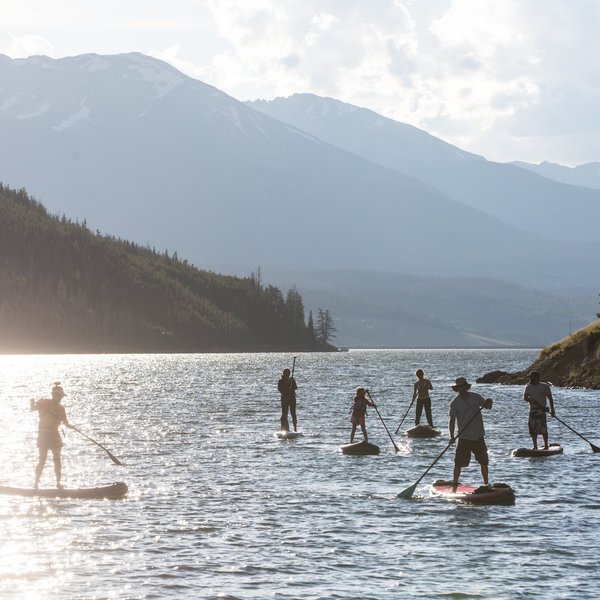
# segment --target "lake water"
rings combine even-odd
[[[291,354],[41,356],[0,356],[1,484],[31,487],[36,457],[37,414],[29,412],[29,398],[48,396],[53,381],[60,380],[68,395],[63,401],[71,421],[126,463],[116,467],[102,450],[73,431],[65,431],[64,483],[71,487],[126,481],[131,493],[122,501],[27,499],[0,496],[0,598],[129,598],[328,599],[469,598],[560,598],[597,599],[600,593],[600,454],[555,420],[549,419],[550,441],[564,444],[566,454],[546,459],[511,458],[511,449],[531,444],[527,434],[527,409],[519,386],[476,385],[473,389],[495,400],[494,409],[484,413],[492,481],[510,483],[518,493],[515,506],[468,506],[428,497],[428,485],[435,479],[451,479],[453,448],[448,451],[417,488],[413,500],[397,499],[398,493],[415,482],[447,444],[447,438],[408,441],[401,434],[395,437],[402,452],[396,453],[374,410],[367,417],[369,439],[383,448],[379,456],[347,457],[337,450],[350,437],[349,408],[355,387],[368,386],[392,434],[410,403],[414,369],[422,366],[433,383],[433,420],[446,431],[448,403],[454,395],[450,387],[457,375],[473,379],[493,369],[514,370],[527,366],[538,353],[530,350],[398,350],[299,355],[297,362],[299,428],[305,436],[293,441],[278,441],[273,434],[279,429],[279,400],[275,385],[283,367],[291,366]],[[558,417],[599,446],[599,391],[554,389]],[[474,463],[462,472],[464,483],[480,484],[479,466]],[[54,486],[52,464],[49,458],[41,484]],[[414,420],[414,406],[406,426]]]

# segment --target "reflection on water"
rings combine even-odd
[[[36,459],[36,414],[29,411],[29,398],[47,396],[53,381],[60,380],[68,396],[63,401],[71,421],[122,459],[124,467],[115,466],[102,450],[73,431],[65,431],[63,482],[70,486],[89,486],[123,479],[131,488],[124,501],[42,500],[0,496],[0,592],[2,598],[375,598],[498,598],[563,597],[596,598],[600,582],[598,573],[600,505],[595,492],[600,456],[592,454],[587,444],[553,420],[550,424],[550,440],[564,444],[566,454],[546,459],[515,459],[509,455],[512,448],[528,445],[526,413],[521,387],[476,386],[495,401],[494,410],[485,413],[491,480],[513,484],[518,494],[515,507],[462,506],[427,497],[427,484],[437,478],[450,478],[453,460],[449,451],[421,483],[413,500],[398,500],[396,494],[416,481],[447,443],[445,435],[432,440],[409,440],[397,435],[400,452],[396,454],[374,411],[367,418],[370,440],[380,445],[383,453],[375,457],[345,457],[337,449],[350,438],[349,407],[355,387],[368,386],[392,433],[410,403],[414,370],[421,366],[433,382],[433,422],[445,429],[453,379],[462,374],[471,380],[492,369],[515,370],[527,365],[537,352],[506,350],[401,350],[299,355],[296,368],[301,439],[280,442],[274,435],[280,421],[276,380],[292,358],[286,354],[74,356],[0,357],[1,485],[32,486]],[[597,444],[600,440],[595,428],[600,392],[555,389],[557,415]],[[475,464],[463,471],[464,481],[479,483],[479,468]],[[53,485],[52,461],[48,461],[42,484]],[[412,426],[412,412],[404,425]]]

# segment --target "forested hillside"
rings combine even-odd
[[[224,276],[196,269],[185,261],[128,242],[91,232],[86,226],[53,216],[38,202],[30,198],[25,191],[16,191],[0,185],[0,353],[268,351],[332,349],[320,344],[305,323],[302,298],[294,288],[285,297],[275,286],[263,286],[257,277],[240,278]]]

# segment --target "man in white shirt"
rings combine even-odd
[[[528,425],[529,433],[532,439],[534,449],[538,449],[537,440],[538,435],[541,434],[544,442],[544,449],[548,449],[548,435],[546,414],[547,410],[547,401],[549,401],[550,407],[550,414],[555,417],[555,412],[553,399],[550,387],[547,383],[540,382],[540,374],[537,370],[530,373],[530,383],[526,386],[523,397],[525,401],[529,403],[530,409],[528,420]]]
[[[455,439],[454,435],[455,425],[458,424],[458,441],[455,453],[455,462],[453,480],[453,486],[455,490],[458,484],[462,468],[468,466],[472,453],[480,466],[484,485],[490,485],[488,480],[489,474],[488,469],[489,459],[484,437],[485,435],[481,408],[492,409],[492,399],[484,399],[481,395],[469,391],[471,385],[465,377],[460,377],[455,380],[455,385],[451,388],[459,394],[451,402],[449,410],[449,425],[450,441],[454,443]]]

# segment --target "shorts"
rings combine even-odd
[[[546,412],[537,411],[530,411],[529,416],[528,423],[529,435],[546,434],[548,433],[547,426]]]
[[[353,411],[351,418],[351,422],[355,425],[364,425],[365,423],[365,413],[363,412],[355,412]]]
[[[38,434],[37,445],[39,449],[44,450],[53,449],[51,450],[60,449],[63,445],[62,438],[58,430],[41,430]]]
[[[457,444],[455,455],[455,465],[462,467],[467,467],[470,463],[471,452],[475,457],[476,461],[481,465],[489,465],[489,460],[488,453],[484,438],[473,441],[459,438]]]

